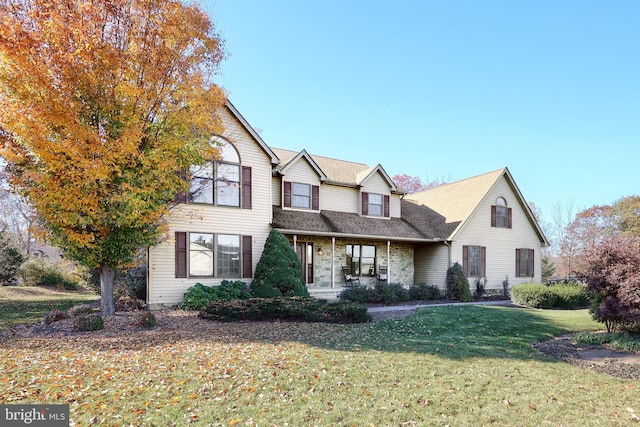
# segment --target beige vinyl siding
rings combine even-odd
[[[400,218],[401,216],[401,196],[396,194],[391,194],[390,201],[390,217],[395,218]]]
[[[387,182],[379,172],[377,172],[367,179],[363,184],[361,191],[365,192],[385,195],[389,195],[390,191],[389,186]]]
[[[283,207],[282,194],[282,179],[278,176],[272,178],[272,205]]]
[[[327,184],[322,184],[320,191],[320,206],[321,210],[327,210],[352,213],[359,213],[359,194],[358,189],[351,187],[346,187]]]
[[[253,270],[259,259],[269,232],[272,214],[271,203],[271,164],[268,156],[239,123],[225,110],[223,120],[226,129],[223,135],[229,139],[239,151],[242,165],[252,167],[252,209],[244,209],[229,207],[194,204],[180,204],[175,207],[167,221],[167,232],[163,241],[149,250],[149,278],[148,303],[154,307],[179,303],[187,289],[198,282],[208,285],[218,285],[223,278],[215,278],[179,279],[175,277],[175,231],[251,235],[253,240],[252,251]],[[242,279],[249,284],[251,279]]]
[[[508,278],[510,286],[520,283],[534,281],[541,282],[541,254],[542,244],[525,211],[506,179],[502,177],[494,186],[483,200],[470,219],[456,235],[452,244],[452,262],[458,262],[462,265],[463,245],[486,246],[486,266],[487,288],[492,289],[502,289],[502,282]],[[507,202],[507,206],[512,209],[512,229],[505,228],[491,227],[491,207],[498,197],[504,197]],[[518,248],[534,249],[534,277],[515,277],[515,251]],[[475,277],[469,278],[471,289],[475,289]]]
[[[416,247],[415,252],[415,271],[414,282],[417,284],[424,284],[436,286],[442,290],[446,290],[446,272],[448,268],[448,247],[443,243],[436,243]]]

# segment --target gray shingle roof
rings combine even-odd
[[[329,236],[360,236],[370,238],[375,238],[414,241],[445,239],[456,225],[445,224],[443,218],[433,211],[425,207],[403,201],[402,209],[403,217],[389,219],[364,217],[354,213],[341,212],[324,210],[320,212],[312,212],[289,210],[284,210],[277,206],[273,206],[273,227],[282,231],[318,234]]]

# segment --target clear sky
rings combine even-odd
[[[544,219],[550,221],[553,206],[573,203],[578,211],[596,204],[610,204],[625,196],[640,194],[640,1],[542,0],[520,1],[466,0],[385,1],[203,0],[202,4],[225,41],[229,57],[223,62],[218,82],[227,90],[231,101],[270,146],[374,165],[380,163],[389,175],[406,174],[419,177],[425,182],[458,180],[508,166],[525,198],[540,207]]]

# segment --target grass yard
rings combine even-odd
[[[99,297],[94,294],[69,291],[58,291],[41,287],[11,286],[0,286],[0,331],[10,327],[22,324],[32,324],[41,322],[45,314],[54,309],[58,309],[63,311],[75,305],[96,301]]]
[[[433,425],[476,426],[484,425],[521,426],[629,425],[640,411],[640,384],[636,381],[616,379],[544,357],[529,347],[533,341],[574,331],[601,329],[585,311],[544,311],[482,306],[428,307],[408,318],[357,325],[339,325],[267,322],[245,323],[222,323],[206,321],[176,310],[158,313],[159,326],[150,330],[139,329],[124,335],[111,330],[65,336],[4,339],[0,346],[0,403],[69,403],[74,425],[143,426],[192,425],[213,426],[411,426]]]

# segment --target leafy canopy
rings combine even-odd
[[[176,194],[188,189],[178,173],[217,155],[210,143],[210,137],[223,131],[215,112],[224,104],[225,94],[212,80],[224,55],[223,45],[207,15],[196,6],[187,6],[176,0],[109,0],[79,1],[0,0],[0,156],[8,160],[12,183],[29,200],[52,241],[74,258],[90,267],[115,268],[129,262],[139,247],[154,243],[161,230],[162,220]]]

